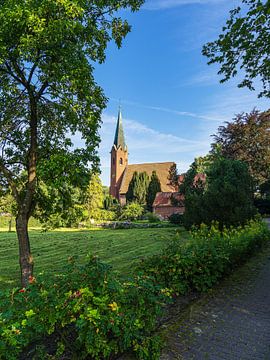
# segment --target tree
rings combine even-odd
[[[62,181],[61,187],[52,186],[43,182],[39,181],[39,184],[36,195],[37,203],[33,216],[38,219],[42,223],[44,228],[50,228],[78,226],[83,219],[84,208],[84,198],[85,200],[84,192],[81,188],[73,186],[72,184]]]
[[[142,205],[145,205],[146,203],[147,194],[148,190],[149,182],[149,178],[146,172],[139,173],[135,172],[134,173],[129,185],[126,197],[128,202],[136,202]]]
[[[211,163],[206,171],[206,181],[197,186],[195,181],[185,193],[185,206],[186,210],[184,216],[184,220],[185,226],[189,227],[194,224],[197,225],[204,223],[209,225],[213,221],[218,221],[221,228],[224,226],[238,225],[243,224],[248,220],[253,217],[255,213],[255,209],[253,205],[253,183],[252,178],[249,173],[247,165],[240,161],[220,158],[215,160]]]
[[[16,214],[16,205],[14,201],[14,199],[10,193],[5,193],[1,195],[0,196],[0,213],[10,214],[9,215],[10,219],[9,220],[9,232],[11,232],[12,226],[12,219],[14,215],[15,212]]]
[[[169,172],[168,179],[170,183],[170,184],[176,188],[177,188],[178,184],[179,184],[178,179],[179,177],[176,164],[174,164],[170,167]]]
[[[250,114],[241,114],[237,115],[233,122],[227,122],[225,126],[221,126],[218,128],[218,132],[214,137],[215,143],[211,145],[214,152],[217,147],[223,156],[232,159],[244,161],[248,164],[250,172],[257,184],[261,184],[267,181],[270,177],[270,136],[269,132],[270,126],[270,112],[261,112],[253,110]]]
[[[269,65],[270,59],[269,47],[270,43],[269,23],[270,17],[270,0],[242,0],[243,5],[236,8],[230,12],[230,16],[217,40],[204,45],[202,53],[210,59],[208,64],[212,64],[216,63],[220,64],[219,74],[223,75],[221,82],[225,82],[231,78],[236,76],[239,71],[244,74],[244,79],[239,83],[238,87],[247,87],[251,90],[255,90],[255,81],[260,79],[262,86],[259,96],[263,96],[270,97],[270,69]]]
[[[99,164],[96,149],[99,142],[98,131],[102,111],[106,103],[106,99],[101,88],[97,85],[93,76],[94,62],[105,62],[105,52],[108,42],[113,39],[120,48],[123,39],[130,30],[130,26],[118,16],[117,11],[124,7],[137,11],[144,0],[39,0],[2,0],[0,10],[0,135],[1,156],[0,161],[0,185],[6,188],[10,187],[17,204],[16,227],[18,239],[22,286],[27,285],[29,277],[33,272],[33,264],[28,233],[28,221],[36,206],[36,194],[40,179],[52,188],[56,186],[60,188],[62,182],[84,186],[88,184],[88,163],[94,168]],[[73,149],[70,137],[78,131],[85,142],[85,149]]]
[[[152,211],[152,207],[157,193],[161,191],[161,185],[158,177],[155,171],[153,171],[151,177],[150,182],[148,187],[147,200],[147,204],[148,210]]]
[[[103,199],[104,201],[103,189],[101,181],[99,176],[98,173],[92,173],[90,181],[87,189],[86,198],[86,207],[88,214],[88,218],[90,219],[95,218],[95,213],[100,209],[103,207]]]

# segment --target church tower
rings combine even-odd
[[[115,135],[114,141],[111,152],[111,168],[110,191],[110,195],[111,195],[119,200],[119,192],[124,172],[128,164],[128,151],[127,146],[125,142],[123,127],[122,120],[122,116],[121,109],[119,109],[118,117]]]

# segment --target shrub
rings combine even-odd
[[[262,246],[266,241],[270,239],[270,233],[266,225],[259,221],[252,221],[244,227],[226,229],[225,227],[222,233],[219,229],[219,224],[215,223],[209,228],[205,225],[201,225],[200,229],[191,231],[192,241],[184,242],[178,239],[174,240],[162,254],[155,255],[147,259],[141,264],[137,270],[142,271],[148,276],[152,276],[162,287],[169,288],[174,292],[182,295],[191,289],[199,291],[204,291],[211,287],[221,278],[233,268],[245,260],[248,256],[252,255],[257,248]]]
[[[144,210],[143,206],[135,202],[129,203],[131,204],[126,205],[122,212],[121,217],[122,220],[136,220],[142,216]]]
[[[171,215],[170,215],[169,219],[168,219],[170,223],[177,225],[182,225],[183,223],[183,216],[182,214],[175,213]]]
[[[45,344],[44,351],[55,357],[62,355],[72,359],[75,354],[77,359],[85,359],[90,357],[94,359],[108,359],[129,349],[133,350],[139,359],[159,359],[159,340],[151,336],[163,303],[168,299],[170,294],[164,289],[154,284],[151,278],[147,276],[138,276],[128,281],[121,281],[112,274],[109,266],[101,262],[93,256],[85,266],[79,267],[72,262],[65,272],[50,281],[45,277],[31,280],[29,287],[25,289],[15,289],[0,294],[0,358],[9,360],[18,359],[22,351],[26,359],[30,348],[32,356]]]
[[[147,212],[144,216],[145,219],[148,220],[149,223],[156,223],[161,221],[160,217],[157,215],[151,212]]]

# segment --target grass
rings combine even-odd
[[[174,228],[167,228],[153,229],[108,230],[65,230],[45,232],[38,230],[34,230],[30,231],[30,235],[31,247],[34,258],[35,264],[34,270],[35,274],[44,271],[49,275],[53,273],[60,273],[66,263],[69,256],[74,256],[78,257],[78,261],[82,263],[86,261],[87,254],[98,255],[104,261],[112,265],[115,270],[123,274],[127,274],[131,273],[137,263],[144,257],[159,252],[179,231],[181,236],[185,241],[189,236],[187,232]],[[15,232],[0,232],[0,289],[19,285],[18,244]]]

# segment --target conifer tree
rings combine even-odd
[[[156,173],[156,171],[153,171],[152,173],[150,182],[148,187],[147,202],[147,206],[148,210],[152,211],[152,207],[157,193],[161,191],[161,186],[160,181]]]
[[[126,198],[128,202],[136,202],[142,205],[145,205],[146,203],[147,196],[149,183],[149,178],[146,172],[139,173],[135,172],[134,173],[129,186]]]

